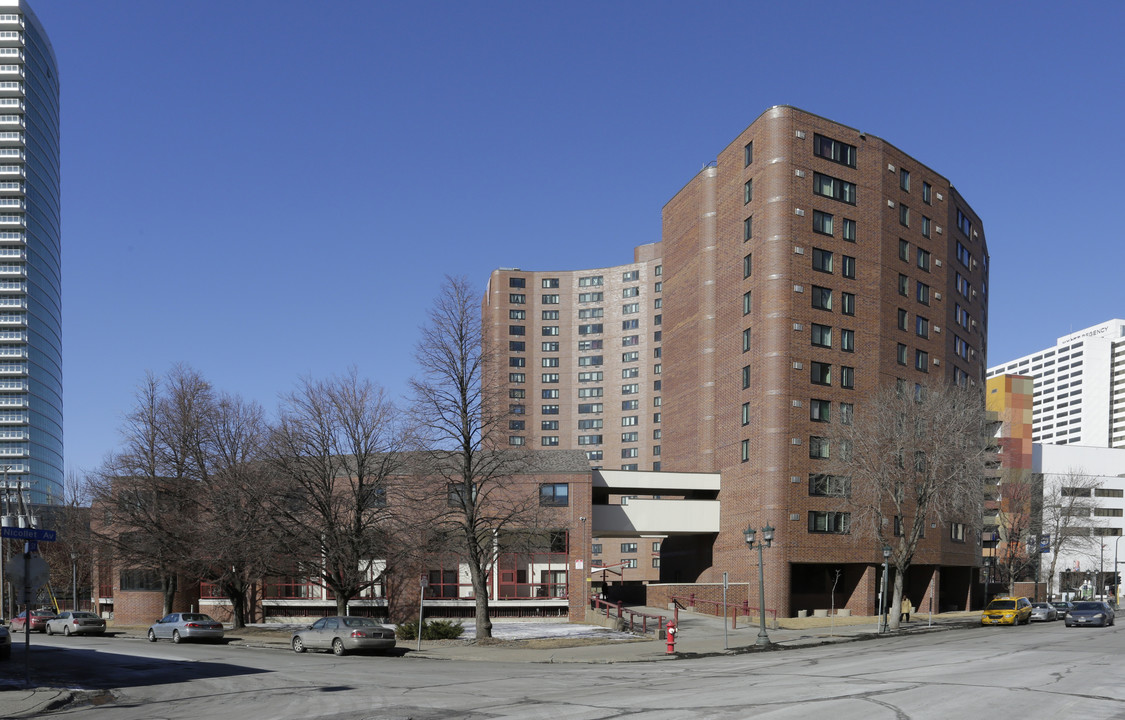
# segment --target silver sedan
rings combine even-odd
[[[307,628],[295,632],[291,640],[292,649],[299,654],[309,649],[331,649],[335,655],[340,656],[352,651],[363,650],[385,651],[393,649],[396,644],[394,629],[385,628],[373,618],[349,616],[334,616],[320,619]]]
[[[66,636],[74,634],[103,634],[106,629],[106,623],[102,618],[92,612],[76,611],[65,611],[48,620],[46,624],[46,632],[49,636],[59,631]]]
[[[198,613],[171,613],[150,627],[148,633],[149,642],[154,642],[158,639],[165,638],[171,639],[175,644],[185,640],[211,640],[220,641],[223,637],[223,625],[206,614]]]

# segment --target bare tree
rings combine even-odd
[[[467,279],[446,277],[446,285],[435,301],[414,353],[421,374],[411,380],[414,419],[432,460],[426,474],[435,512],[435,527],[444,532],[469,569],[475,601],[476,639],[491,638],[488,577],[497,559],[499,544],[516,537],[515,527],[535,528],[538,505],[537,489],[512,482],[510,477],[526,468],[523,452],[492,449],[501,446],[507,400],[488,393],[498,393],[503,384],[487,373],[497,372],[492,350],[483,346],[479,297]]]
[[[1049,537],[1049,568],[1047,574],[1048,596],[1053,596],[1058,559],[1062,554],[1091,553],[1097,541],[1090,535],[1090,529],[1093,524],[1092,515],[1096,503],[1093,498],[1094,492],[1100,483],[1080,468],[1071,468],[1064,474],[1042,476],[1041,481],[1043,489],[1041,532]]]
[[[317,578],[335,594],[338,614],[345,614],[348,602],[377,583],[385,567],[399,550],[391,540],[393,506],[387,502],[388,479],[396,474],[408,436],[401,417],[380,386],[359,378],[354,367],[344,376],[325,381],[301,380],[298,389],[285,397],[267,444],[266,461],[278,484],[274,508],[298,571]]]
[[[1036,573],[1039,563],[1039,539],[1041,528],[1043,491],[1041,478],[1032,477],[1016,481],[998,483],[997,497],[988,504],[995,504],[995,520],[998,534],[995,561],[996,577],[1007,586],[1009,594],[1015,594],[1015,583],[1020,581],[1037,580]]]
[[[963,522],[966,537],[979,530],[984,493],[982,480],[997,458],[980,390],[952,385],[918,386],[912,392],[900,385],[884,387],[856,407],[850,422],[835,424],[832,437],[838,448],[832,467],[845,481],[846,504],[851,508],[853,532],[870,537],[893,551],[890,560],[896,570],[891,608],[897,608],[902,602],[903,580],[912,563],[926,526],[931,523]],[[899,628],[899,613],[890,612],[891,628]]]

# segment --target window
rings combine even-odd
[[[749,142],[744,147],[744,167],[749,166],[753,161],[753,142]]]
[[[811,342],[813,346],[832,348],[832,327],[814,323],[811,326]]]
[[[900,342],[897,346],[897,364],[905,366],[908,361],[908,347]]]
[[[845,315],[855,315],[856,296],[855,293],[841,292],[841,312]]]
[[[898,311],[898,329],[905,331],[908,329],[908,314],[906,310],[900,308]]]
[[[854,413],[854,405],[851,403],[839,403],[840,419],[841,424],[848,425],[852,424],[852,421]]]
[[[814,155],[851,167],[856,167],[856,147],[815,133],[814,138]]]
[[[591,554],[602,554],[602,543],[595,543],[591,545]]]
[[[631,367],[622,369],[621,374],[622,378],[626,379],[639,377],[639,367]]]
[[[520,436],[509,436],[509,446],[523,446],[525,443],[525,439]]]
[[[630,282],[639,280],[639,270],[633,270],[631,271],[627,271],[622,274],[622,282]]]
[[[969,217],[963,213],[959,207],[956,211],[956,218],[957,226],[962,233],[967,237],[971,237],[972,229],[972,223]]]
[[[603,363],[603,356],[580,356],[578,359],[578,364],[580,367],[597,366],[601,366]]]
[[[750,350],[751,346],[751,329],[747,328],[742,331],[742,352],[746,352]]]
[[[634,558],[622,560],[622,569],[634,569],[638,567],[638,560]],[[622,470],[636,470],[636,467],[631,465],[632,466],[622,466]]]
[[[541,439],[541,445],[546,447],[559,446],[559,436],[543,436]]]
[[[928,182],[923,182],[923,187],[922,196],[923,202],[927,204],[927,205],[931,204],[932,187]]]
[[[750,421],[750,402],[744,402],[741,407],[741,422],[742,426],[749,425]]]
[[[903,239],[899,239],[899,258],[904,261],[909,262],[910,252],[910,246],[909,242]]]
[[[639,328],[639,319],[631,319],[622,321],[622,330],[625,331],[631,330],[635,330]]]
[[[811,511],[808,514],[808,529],[810,533],[824,533],[847,534],[850,530],[850,514],[843,512],[833,512]]]
[[[813,216],[813,227],[814,231],[820,233],[828,235],[833,235],[833,215],[820,211],[814,211]]]
[[[580,320],[587,319],[593,319],[602,318],[604,315],[604,309],[600,307],[590,308],[579,309],[578,313],[578,317]]]
[[[814,422],[830,422],[830,412],[831,402],[827,400],[813,399],[810,402],[810,420]]]
[[[525,288],[525,278],[517,277],[509,277],[509,288]]]
[[[854,330],[848,329],[841,329],[840,338],[840,349],[847,352],[854,352],[855,348],[855,343],[854,339],[855,335]]]
[[[578,406],[578,414],[597,414],[603,412],[603,403],[580,403]]]
[[[814,173],[814,194],[838,200],[852,205],[856,205],[856,185],[821,173]]]
[[[956,244],[956,255],[959,262],[966,267],[971,267],[972,258],[971,254],[963,244],[959,240]]]
[[[854,389],[854,367],[841,366],[840,381],[841,379],[840,386],[846,389]]]
[[[638,543],[621,543],[620,548],[620,553],[638,553]]]
[[[593,324],[579,325],[578,329],[579,335],[598,334],[603,333],[603,325],[599,323],[597,324]]]
[[[525,421],[521,420],[509,420],[509,430],[520,431],[525,430]]]
[[[743,265],[744,279],[751,277],[752,273],[752,254],[747,254],[743,260]]]
[[[555,336],[559,335],[559,326],[542,326],[542,336]]]
[[[550,414],[559,414],[560,406],[558,405],[541,405],[541,414],[547,415]]]
[[[811,296],[812,308],[832,310],[832,290],[828,288],[813,286]]]
[[[564,507],[569,505],[569,485],[566,483],[544,483],[540,485],[540,505],[552,507]]]
[[[850,493],[850,478],[845,476],[821,474],[813,474],[808,475],[809,489],[809,496],[835,497],[847,497]]]
[[[809,457],[815,459],[829,459],[829,447],[830,443],[827,438],[818,436],[810,436],[809,441]]]
[[[900,188],[905,191],[910,192],[910,172],[904,169],[900,169]]]
[[[121,591],[138,592],[160,592],[162,588],[160,576],[156,571],[133,569],[120,570],[120,587]]]
[[[622,314],[633,314],[639,312],[639,303],[630,303],[622,306]]]
[[[844,278],[855,279],[856,275],[856,259],[853,257],[844,255],[842,258],[842,274]]]
[[[578,383],[589,382],[600,382],[604,379],[604,375],[600,370],[595,372],[582,372],[578,373]]]
[[[927,238],[931,238],[931,219],[923,215],[922,220],[922,233],[923,237]]]
[[[639,345],[639,335],[632,335],[630,336],[626,336],[622,338],[622,346],[627,347]]]
[[[857,238],[857,225],[855,220],[844,218],[842,224],[842,239],[851,242],[856,242]]]
[[[542,310],[541,313],[541,319],[546,321],[547,320],[559,320],[560,314],[558,310]]]
[[[740,453],[740,458],[741,462],[748,462],[750,458],[750,441],[747,439],[743,439],[741,442]]]
[[[640,286],[624,287],[621,295],[626,298],[633,297],[638,297],[640,294]]]
[[[950,538],[955,542],[965,542],[965,523],[950,523]]]
[[[813,248],[812,257],[812,266],[815,271],[830,273],[833,271],[832,252],[817,248]]]
[[[972,287],[968,280],[959,273],[955,273],[957,291],[964,297],[967,299],[971,299],[972,295]]]
[[[602,397],[603,395],[603,388],[599,387],[593,387],[589,388],[579,388],[577,394],[579,399]]]
[[[509,373],[509,383],[526,383],[526,373]]]
[[[638,442],[639,438],[639,433],[635,432],[627,432],[621,434],[621,442]]]
[[[578,287],[586,287],[603,286],[603,276],[588,276],[586,277],[580,277],[578,283]]]
[[[743,238],[744,242],[752,239],[753,235],[752,223],[753,217],[751,216],[744,219],[743,230]]]
[[[743,295],[742,311],[744,316],[751,313],[752,303],[751,304],[752,295],[751,291],[746,291]]]
[[[1125,497],[1125,493],[1122,489],[1100,488],[1094,489],[1094,496],[1097,497],[1120,498]]]
[[[560,375],[557,373],[541,373],[541,382],[546,383],[558,383],[560,379]]]
[[[597,340],[582,340],[578,342],[578,351],[582,352],[601,349],[603,348],[603,341],[599,339]]]
[[[621,426],[626,427],[634,426],[638,425],[638,416],[625,416],[621,418]]]
[[[919,249],[917,253],[917,265],[919,268],[928,272],[930,269],[931,257],[931,253],[925,250]]]
[[[905,205],[899,204],[899,220],[901,225],[909,227],[910,223],[910,209]]]
[[[542,304],[559,304],[560,300],[560,296],[556,294],[545,294],[541,296],[541,300]]]
[[[915,369],[919,370],[923,372],[928,372],[928,353],[921,350],[915,350]]]
[[[927,305],[929,304],[929,286],[920,282],[916,282],[916,298],[918,302]]]
[[[557,341],[549,341],[541,343],[541,348],[542,352],[559,352],[560,346]]]
[[[525,341],[509,341],[509,352],[525,352]]]
[[[509,319],[516,320],[524,320],[526,317],[526,312],[523,310],[509,310]]]
[[[464,483],[460,482],[451,482],[447,484],[447,505],[451,507],[464,507],[467,501],[471,500],[476,501],[476,490],[475,483],[468,486]],[[465,491],[469,489],[468,493]]]
[[[831,385],[831,365],[826,363],[816,362],[811,362],[811,383],[819,385]]]
[[[509,398],[517,399],[521,399],[525,397],[525,391],[522,389],[509,389]]]
[[[1123,517],[1123,510],[1120,508],[1095,508],[1094,513],[1094,517]]]
[[[525,335],[525,326],[519,325],[509,325],[509,335],[516,336],[521,336]]]
[[[541,287],[544,289],[551,289],[560,287],[560,282],[558,278],[545,278],[541,280]]]
[[[601,461],[603,458],[603,451],[599,450],[592,451],[586,451],[586,456],[588,461]]]
[[[560,363],[560,359],[557,357],[545,357],[541,359],[541,367],[559,367]],[[519,358],[521,360],[523,359]]]
[[[525,294],[510,294],[509,298],[510,304],[525,304],[526,300]]]
[[[929,326],[928,319],[921,316],[916,316],[916,325],[915,332],[919,337],[928,338],[929,332]]]
[[[545,420],[541,422],[541,431],[557,431],[559,428],[559,421],[555,420]]]
[[[622,362],[626,363],[631,362],[635,362],[639,361],[639,351],[630,351],[622,353]]]
[[[909,296],[909,278],[905,275],[899,273],[898,280],[898,293],[903,296]]]
[[[603,426],[603,420],[599,418],[599,419],[579,419],[577,426],[579,430],[601,429]]]
[[[741,379],[742,389],[747,389],[750,387],[751,373],[751,369],[749,365],[742,367],[741,375]]]
[[[545,389],[541,391],[541,399],[556,399],[560,397],[560,391],[557,389]]]
[[[588,292],[578,294],[578,303],[602,302],[604,295],[602,292]]]

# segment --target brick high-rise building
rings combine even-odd
[[[812,480],[827,464],[824,423],[840,422],[860,399],[891,383],[984,382],[986,348],[988,253],[981,221],[946,178],[879,138],[792,107],[777,106],[763,113],[664,206],[662,242],[639,248],[636,266],[563,273],[494,272],[485,304],[486,337],[497,344],[514,343],[504,355],[527,379],[507,385],[512,396],[513,442],[569,445],[588,433],[575,423],[602,417],[603,467],[721,474],[721,519],[718,534],[671,537],[663,545],[662,580],[718,582],[723,572],[756,585],[756,571],[741,532],[749,525],[776,527],[775,543],[767,553],[767,606],[781,612],[828,607],[836,569],[840,570],[835,605],[870,611],[880,550],[843,533],[841,500],[817,491]],[[936,589],[943,605],[966,606],[981,558],[978,537],[935,528],[922,542],[906,590],[917,605]],[[577,329],[584,324],[581,279],[593,274],[615,282],[604,298],[602,361],[615,363],[604,368],[604,417],[581,412],[585,349]],[[618,325],[633,269],[639,272],[637,345],[623,347]],[[547,307],[558,312],[558,327],[573,329],[556,353],[538,333]],[[567,279],[558,304],[542,305],[537,294],[559,292],[539,285],[551,278]],[[638,429],[636,455],[619,435],[624,417],[635,415]],[[622,378],[631,347],[638,351],[637,378]],[[626,388],[635,381],[637,407],[622,412]],[[526,306],[526,323],[507,317]],[[559,382],[530,382],[549,372]],[[692,565],[676,563],[674,557],[691,558]],[[526,294],[523,307],[510,298]],[[524,277],[525,289],[509,285]]]

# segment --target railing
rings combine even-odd
[[[737,618],[741,615],[751,618],[751,626],[754,617],[760,615],[759,608],[749,606],[747,601],[737,602],[727,602],[725,609],[723,602],[697,598],[694,593],[686,597],[682,596],[671,596],[671,600],[681,607],[695,611],[699,608],[706,608],[697,611],[718,617],[731,617],[732,629],[737,627]],[[767,608],[765,612],[769,619],[769,625],[771,629],[779,629],[776,609]]]
[[[590,598],[591,608],[597,612],[603,612],[609,618],[617,618],[625,620],[628,615],[627,626],[630,632],[638,632],[638,618],[640,626],[639,633],[648,634],[651,620],[654,632],[658,635],[662,634],[667,623],[667,618],[662,615],[652,615],[634,611],[624,607],[621,602],[614,603],[596,598]]]

